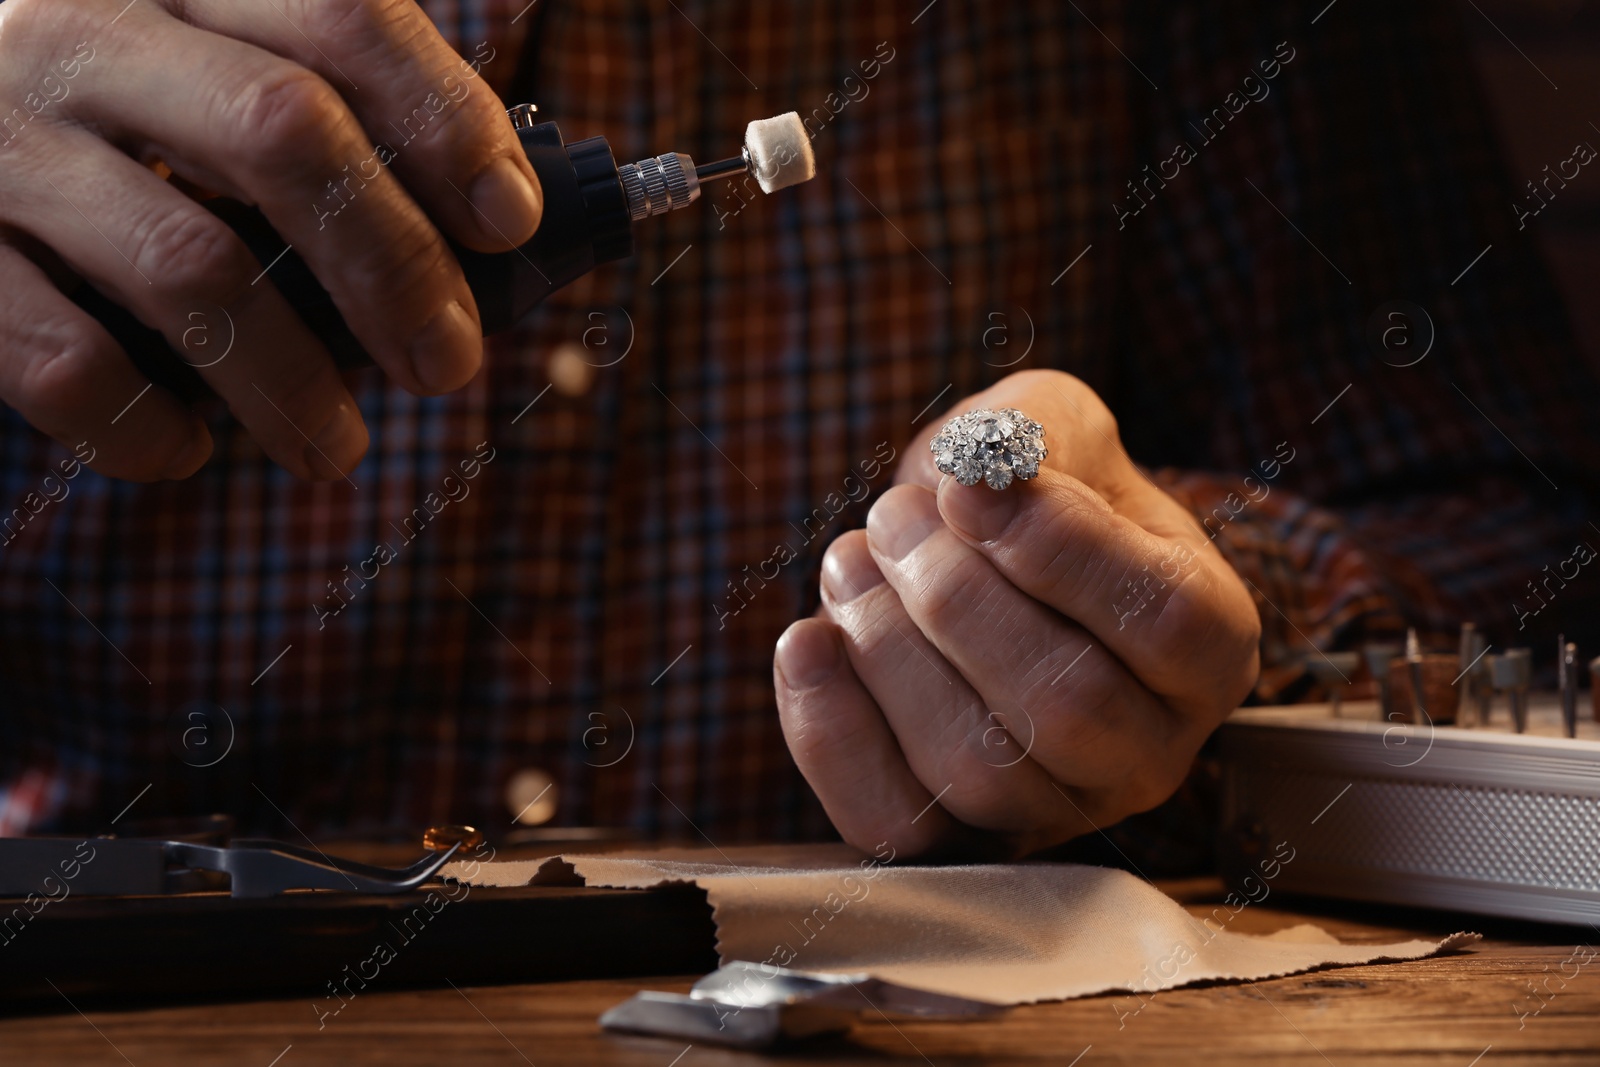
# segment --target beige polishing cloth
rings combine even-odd
[[[574,884],[574,876],[590,886],[634,889],[689,882],[706,890],[714,913],[721,959],[765,963],[807,971],[859,973],[928,991],[999,1004],[1022,1004],[1120,990],[1148,993],[1201,981],[1271,978],[1325,966],[1420,958],[1478,941],[1477,933],[1380,945],[1343,945],[1316,926],[1300,925],[1267,937],[1242,936],[1225,929],[1233,910],[1222,905],[1204,922],[1148,883],[1126,872],[1080,865],[1039,863],[932,867],[879,864],[843,848],[777,849],[639,851],[627,854],[572,854],[527,861],[450,864],[442,873],[473,885]]]

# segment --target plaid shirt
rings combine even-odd
[[[427,5],[450,38],[559,122],[568,139],[605,133],[622,159],[681,149],[704,161],[735,151],[747,120],[796,108],[812,129],[819,179],[767,199],[725,185],[696,208],[639,224],[637,255],[579,280],[492,344],[485,372],[454,396],[418,400],[369,372],[357,392],[374,443],[347,483],[301,484],[275,468],[223,412],[209,412],[216,455],[189,481],[138,486],[100,478],[6,411],[0,465],[0,833],[104,826],[132,801],[134,817],[229,810],[255,831],[414,828],[447,819],[504,825],[507,781],[523,767],[553,775],[558,821],[727,840],[825,834],[827,821],[785,752],[770,688],[772,643],[789,621],[814,609],[816,569],[827,540],[856,523],[914,435],[952,402],[1019,368],[1054,365],[1080,375],[1108,399],[1131,454],[1194,509],[1257,592],[1265,627],[1262,698],[1304,691],[1299,656],[1418,621],[1441,631],[1471,616],[1501,645],[1591,608],[1600,578],[1544,581],[1582,540],[1600,545],[1589,502],[1599,464],[1593,370],[1579,359],[1529,231],[1520,231],[1454,17],[1428,4],[1290,4],[934,0],[739,4],[697,0],[461,0]],[[1435,341],[1415,366],[1367,342],[1398,298],[1426,309]],[[587,389],[561,388],[581,356],[598,366]]]

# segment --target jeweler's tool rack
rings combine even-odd
[[[1262,859],[1273,856],[1271,890],[1583,925],[1600,922],[1600,728],[1594,695],[1580,717],[1577,647],[1563,639],[1556,644],[1558,692],[1532,692],[1533,656],[1529,648],[1491,652],[1469,624],[1453,653],[1424,653],[1415,641],[1331,656],[1311,673],[1329,686],[1330,703],[1239,709],[1218,733],[1224,783],[1218,848],[1225,874],[1238,892],[1260,892]],[[1379,691],[1379,700],[1341,700],[1342,691],[1363,669]]]

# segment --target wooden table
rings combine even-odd
[[[1259,934],[1308,920],[1349,941],[1393,941],[1469,928],[1485,933],[1487,941],[1464,955],[1416,962],[1343,968],[1252,984],[1220,985],[1161,992],[1137,1015],[1122,1017],[1134,1002],[1114,995],[1018,1008],[994,1021],[951,1023],[864,1018],[847,1037],[795,1047],[779,1058],[786,1063],[997,1063],[1210,1065],[1287,1063],[1445,1065],[1600,1064],[1600,957],[1580,965],[1600,936],[1590,929],[1507,923],[1442,913],[1274,898],[1241,912],[1230,929]],[[642,988],[685,991],[694,975],[647,980],[595,981],[363,993],[320,1030],[310,1001],[302,999],[121,1010],[91,1007],[85,1015],[63,1002],[57,1015],[0,1019],[0,1065],[216,1064],[231,1067],[303,1067],[310,1064],[552,1065],[610,1063],[673,1067],[771,1062],[770,1057],[666,1040],[602,1033],[595,1020],[600,1012]],[[1221,897],[1218,882],[1164,882],[1161,887],[1201,915]]]

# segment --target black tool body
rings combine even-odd
[[[630,214],[611,148],[603,136],[565,143],[555,122],[544,122],[516,130],[543,190],[543,222],[527,243],[507,253],[484,254],[450,242],[476,300],[485,336],[507,329],[551,293],[604,263],[631,255],[633,244]],[[316,277],[256,208],[220,196],[204,202],[204,206],[233,229],[248,246],[272,281],[344,370],[373,363]],[[198,361],[184,358],[169,345],[165,337],[86,283],[71,295],[75,302],[105,327],[149,379],[188,399],[211,392],[196,368]]]

